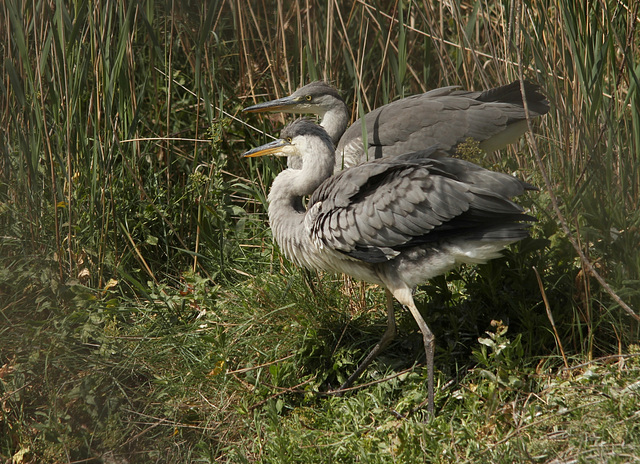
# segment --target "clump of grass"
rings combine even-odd
[[[138,2],[125,6],[8,0],[0,12],[0,31],[4,31],[0,121],[0,319],[0,459],[23,462],[347,462],[612,460],[637,454],[637,323],[620,309],[620,300],[638,312],[640,264],[637,254],[640,186],[637,4],[626,7],[618,2],[459,3],[403,2],[377,6],[362,0],[349,7],[320,1],[277,6],[236,1],[193,4]],[[525,77],[542,85],[553,107],[535,130],[540,165],[526,140],[487,161],[471,145],[463,151],[493,168],[515,173],[542,190],[520,200],[539,219],[529,239],[487,266],[462,268],[419,290],[420,307],[438,338],[438,416],[429,420],[421,406],[425,396],[419,335],[410,317],[399,310],[399,337],[361,380],[373,383],[342,398],[317,395],[341,382],[384,332],[384,303],[379,289],[330,276],[303,273],[285,260],[273,245],[264,214],[268,187],[282,165],[279,161],[248,163],[235,156],[280,130],[285,118],[237,117],[242,105],[285,95],[310,79],[324,78],[341,89],[354,118],[382,104],[445,84],[481,90],[517,79],[521,63]],[[606,292],[568,241],[568,233],[610,288]],[[569,229],[564,230],[551,206],[553,194]]]

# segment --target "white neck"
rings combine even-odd
[[[273,182],[269,195],[269,200],[271,204],[272,198],[283,198],[300,197],[311,194],[322,182],[333,174],[334,149],[328,142],[328,140],[317,137],[298,137],[295,142],[298,150],[302,155],[302,168],[297,170],[287,169],[280,173]]]
[[[275,240],[288,258],[296,263],[304,265],[297,260],[296,252],[307,247],[311,239],[304,234],[304,220],[307,210],[303,207],[302,198],[314,192],[319,185],[333,174],[334,164],[334,150],[329,144],[328,139],[324,140],[316,137],[297,141],[299,151],[303,153],[301,169],[286,169],[277,176],[273,182],[268,196],[269,206],[269,220]]]
[[[349,113],[346,104],[344,104],[332,108],[323,115],[320,125],[325,128],[326,131],[333,141],[334,146],[337,146],[340,139],[346,130],[349,120]]]

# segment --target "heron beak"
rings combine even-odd
[[[243,112],[257,113],[262,112],[272,112],[285,111],[293,109],[299,104],[298,98],[288,96],[282,98],[262,103],[248,107],[243,109]]]
[[[283,139],[278,139],[248,151],[243,154],[242,157],[257,157],[272,154],[277,154],[284,155],[284,148],[290,146],[290,143]]]

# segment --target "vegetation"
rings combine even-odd
[[[452,1],[276,2],[215,1],[207,2],[111,2],[6,0],[1,7],[0,152],[0,461],[13,463],[356,462],[638,462],[640,458],[640,356],[638,316],[640,309],[640,4],[618,0]],[[521,77],[540,83],[553,108],[521,143],[495,156],[474,155],[484,166],[515,173],[541,188],[521,201],[539,219],[529,239],[488,265],[460,269],[418,290],[417,300],[437,338],[436,417],[428,417],[420,335],[410,315],[399,310],[399,335],[390,349],[368,369],[356,390],[342,397],[320,395],[344,379],[385,331],[384,298],[380,289],[339,276],[305,272],[284,259],[272,241],[265,215],[267,187],[283,166],[278,160],[243,161],[238,155],[278,133],[287,117],[240,114],[243,106],[285,95],[312,79],[327,79],[343,91],[354,118],[391,100],[447,84],[479,89],[506,83]]]

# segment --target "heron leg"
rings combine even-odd
[[[352,375],[341,385],[338,391],[343,390],[351,386],[354,381],[359,377],[373,360],[386,348],[396,335],[396,328],[392,293],[388,290],[386,290],[387,310],[388,320],[386,330],[378,344],[374,347]]]
[[[429,328],[415,305],[411,291],[407,289],[398,289],[393,294],[397,300],[408,308],[413,316],[418,325],[423,336],[423,340],[425,351],[427,368],[428,408],[429,413],[433,414],[434,410],[434,359],[435,337]]]

